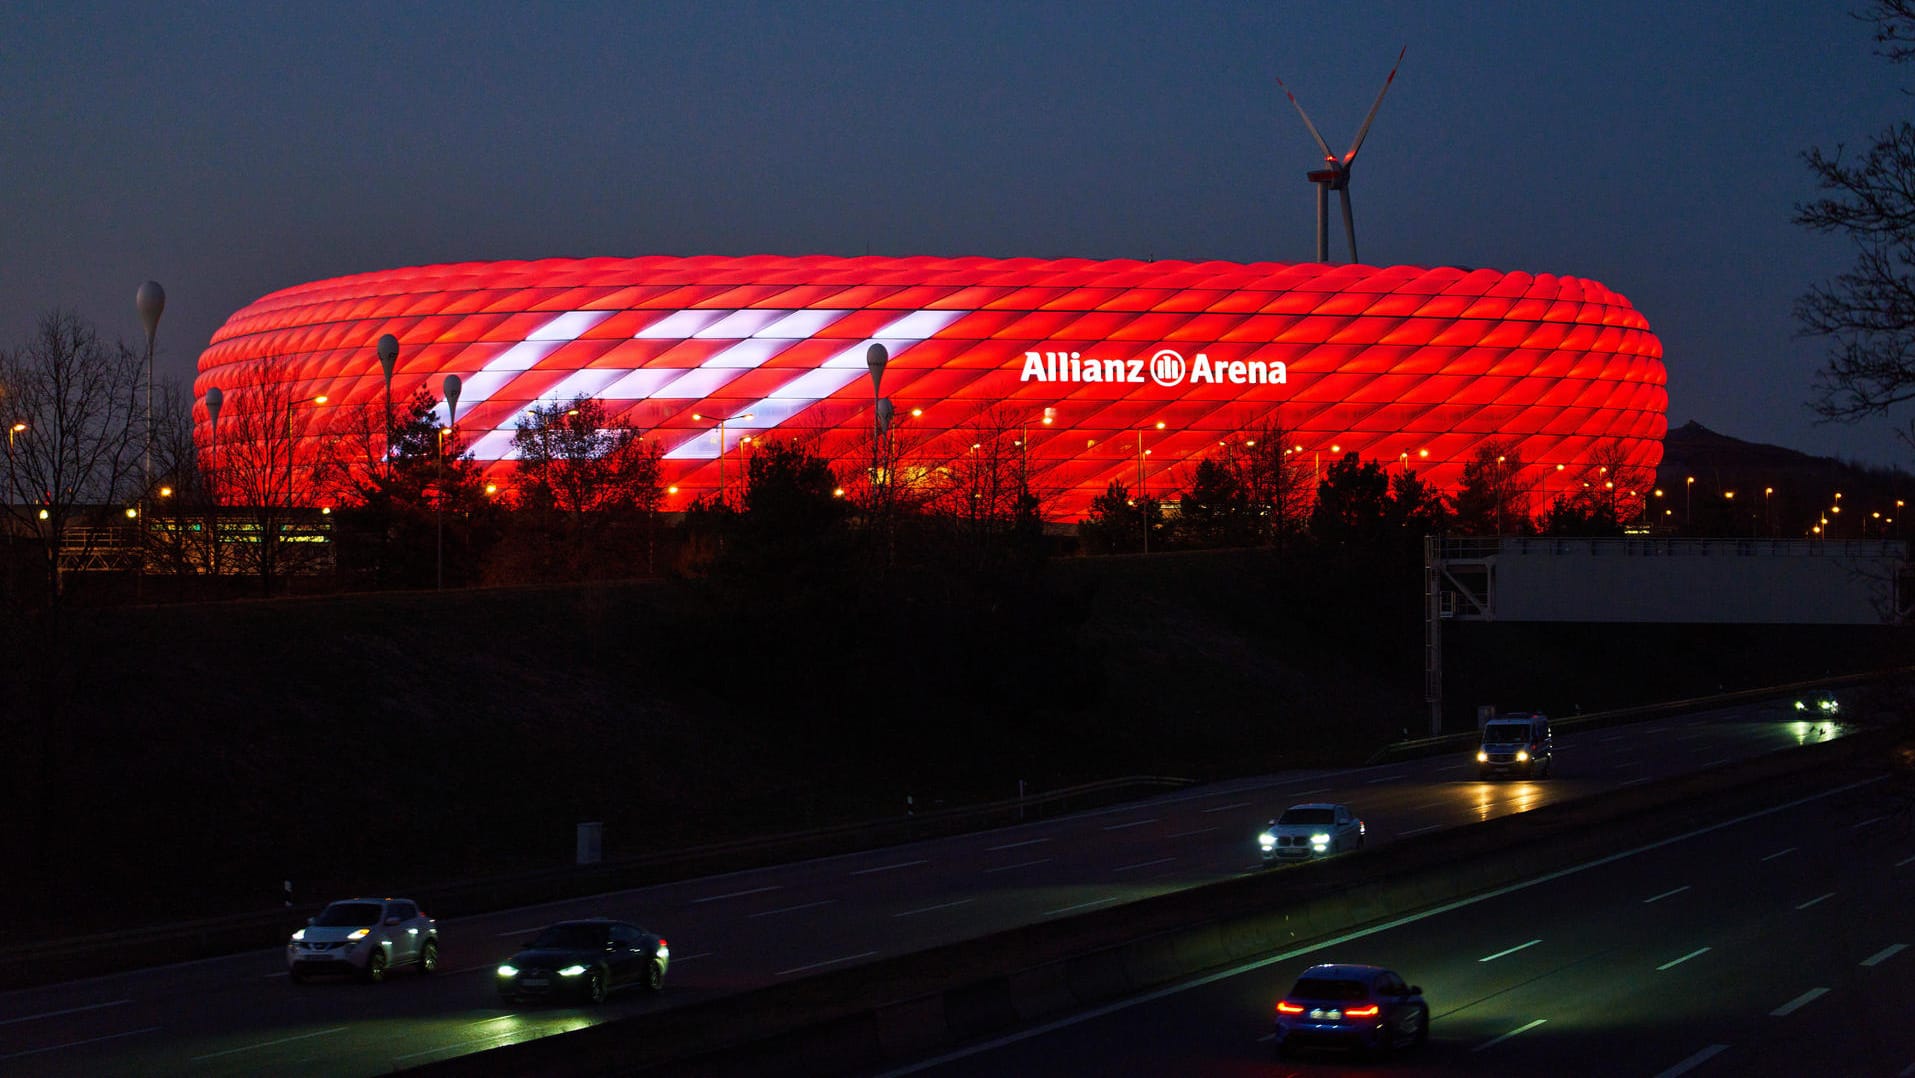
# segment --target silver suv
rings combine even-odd
[[[374,983],[382,981],[390,969],[411,965],[428,975],[436,970],[440,959],[436,922],[422,913],[415,901],[392,898],[360,898],[333,902],[290,937],[286,951],[290,979],[298,983],[313,974],[350,974]]]

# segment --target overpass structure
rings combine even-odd
[[[1915,601],[1915,580],[1910,577],[1906,543],[1898,540],[1855,541],[1630,537],[1620,538],[1506,537],[1478,538],[1429,537],[1425,549],[1425,681],[1433,734],[1439,733],[1443,691],[1442,626],[1447,621],[1479,621],[1696,624],[1885,625],[1904,624]]]

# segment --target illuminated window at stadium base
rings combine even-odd
[[[272,427],[242,422],[264,400],[325,402],[297,412],[295,487],[311,498],[308,469],[325,441],[345,437],[352,412],[383,408],[386,386],[375,344],[386,333],[401,342],[391,388],[396,403],[423,386],[437,398],[447,373],[461,377],[455,432],[494,482],[511,482],[513,429],[533,409],[588,396],[660,445],[669,511],[730,486],[735,499],[752,446],[774,439],[803,439],[850,485],[870,474],[876,400],[866,354],[875,342],[890,354],[882,376],[899,474],[930,476],[1008,443],[1049,519],[1075,522],[1113,480],[1162,498],[1186,488],[1198,462],[1225,442],[1274,423],[1320,469],[1344,453],[1407,468],[1453,492],[1471,455],[1493,439],[1515,446],[1539,511],[1555,478],[1601,456],[1643,470],[1658,464],[1668,409],[1660,342],[1625,298],[1592,280],[1543,274],[1403,266],[1010,259],[756,256],[457,263],[361,274],[281,289],[234,313],[199,359],[195,438],[204,455],[215,444],[205,391],[222,389],[221,438]]]

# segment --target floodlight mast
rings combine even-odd
[[[1327,168],[1309,171],[1305,176],[1316,188],[1316,261],[1328,263],[1328,194],[1332,189],[1339,193],[1343,220],[1350,250],[1350,263],[1359,261],[1349,189],[1350,176],[1354,160],[1376,116],[1407,50],[1405,46],[1393,66],[1368,114],[1357,132],[1349,150],[1340,158],[1332,152],[1304,109],[1280,78],[1277,82],[1299,114],[1323,155]]]

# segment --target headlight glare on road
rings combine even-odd
[[[512,978],[517,976],[518,972],[517,968],[509,964],[503,964],[498,967],[498,976],[505,978]]]
[[[574,977],[579,976],[586,972],[586,966],[575,964],[559,970],[559,975],[567,977]]]

